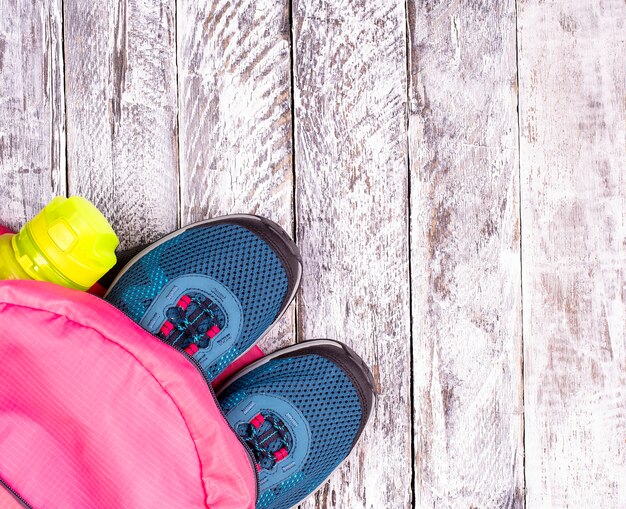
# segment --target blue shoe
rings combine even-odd
[[[282,315],[294,297],[300,282],[302,271],[301,259],[294,243],[278,225],[266,219],[255,216],[238,215],[223,217],[192,225],[172,233],[139,252],[120,272],[111,285],[105,299],[118,308],[148,331],[194,357],[210,381],[214,380],[231,362],[251,348]]]
[[[353,449],[370,416],[374,399],[374,380],[369,370],[358,356],[346,346],[331,340],[317,340],[306,342],[280,350],[252,364],[228,381],[218,395],[219,402],[228,422],[248,446],[256,460],[259,482],[259,494],[256,509],[286,509],[294,507],[320,487]]]

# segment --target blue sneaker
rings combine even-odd
[[[259,486],[257,509],[285,509],[294,507],[320,487],[352,450],[360,436],[371,414],[374,398],[374,378],[359,356],[343,344],[327,339],[306,342],[280,350],[252,364],[233,377],[218,394],[219,403],[226,418],[235,431],[248,446],[257,463]]]
[[[139,252],[118,274],[104,298],[118,308],[148,331],[193,356],[210,381],[214,380],[231,362],[251,348],[283,314],[295,295],[301,279],[302,265],[297,247],[285,232],[273,222],[256,216],[237,215],[223,217],[195,224],[174,232]]]

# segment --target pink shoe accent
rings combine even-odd
[[[214,380],[212,384],[215,390],[218,391],[229,378],[248,365],[264,357],[264,352],[257,346],[255,346],[242,356],[234,361]]]
[[[106,293],[106,288],[99,283],[95,283],[88,291],[88,293],[90,293],[99,297],[103,297]]]
[[[188,295],[183,295],[178,302],[177,305],[179,307],[183,310],[186,310],[190,303],[191,303],[191,299]]]
[[[199,348],[195,343],[191,343],[185,350],[185,352],[192,356],[199,350]]]
[[[162,326],[160,330],[160,332],[166,336],[167,337],[173,331],[174,327],[174,326],[170,321],[166,321]]]
[[[250,424],[257,429],[262,425],[265,420],[264,416],[263,415],[259,413],[250,421]]]
[[[279,462],[283,460],[288,456],[288,452],[286,448],[282,448],[275,452],[274,451],[274,456],[277,462]]]

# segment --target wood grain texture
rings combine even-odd
[[[247,213],[263,215],[275,221],[289,232],[293,232],[293,194],[289,6],[287,1],[259,0],[224,0],[212,2],[201,0],[178,0],[178,43],[180,131],[181,199],[182,220],[184,224],[226,214]],[[295,321],[293,311],[287,311],[281,322],[261,344],[262,349],[269,350],[295,341]]]
[[[65,0],[64,5],[64,42],[66,61],[68,158],[69,193],[82,195],[92,200],[112,222],[120,237],[122,247],[129,247],[153,240],[176,228],[178,213],[178,191],[176,103],[175,14],[174,0],[155,0],[85,2],[78,0]]]
[[[330,337],[347,342],[372,366],[380,395],[371,424],[349,460],[302,509],[461,508],[626,508],[626,65],[626,4],[621,0],[516,0],[483,1],[383,0],[292,0],[233,0],[108,0],[98,3],[75,0],[0,0],[0,223],[17,229],[56,194],[81,194],[93,200],[113,222],[125,248],[147,242],[183,224],[231,213],[255,213],[269,217],[296,234],[306,266],[300,301],[261,344],[266,352],[299,339]]]
[[[527,497],[528,507],[626,508],[626,289],[624,275],[626,271],[626,63],[626,6],[622,0],[572,2],[568,1],[520,1],[519,16],[523,274],[525,369]]]
[[[518,132],[517,127],[515,1],[496,2],[435,2],[416,0],[409,2],[410,52],[410,113],[409,136],[411,176],[411,218],[415,441],[415,508],[523,507],[523,456],[521,352],[521,309],[519,231]]]
[[[0,0],[0,119],[0,223],[17,230],[25,221],[32,218],[54,195],[65,195],[65,148],[63,78],[60,0],[50,0],[35,2],[24,0]]]
[[[407,213],[408,177],[406,137],[406,26],[404,2],[389,0],[379,2],[298,0],[293,4],[297,234],[305,266],[299,318],[301,339],[336,338],[352,346],[372,368],[380,394],[369,426],[346,464],[302,508],[409,508],[411,500],[410,361],[408,225]]]

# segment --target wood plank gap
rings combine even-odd
[[[521,404],[522,408],[521,421],[522,465],[522,505],[524,509],[527,505],[526,474],[526,447],[525,424],[526,409],[525,402],[525,377],[524,364],[525,360],[524,349],[524,303],[523,280],[522,223],[521,158],[522,160],[521,147],[521,133],[522,129],[520,111],[520,102],[519,79],[520,74],[519,63],[519,41],[518,18],[518,0],[515,0],[515,48],[517,113],[518,131],[517,135],[518,165],[518,222],[519,238],[520,294],[520,342],[521,351],[520,362]]]
[[[294,11],[293,0],[289,0],[289,11],[288,15],[289,23],[289,31],[290,37],[289,41],[290,47],[290,89],[291,111],[291,124],[292,122],[291,137],[292,169],[292,229],[291,234],[296,246],[298,242],[297,231],[298,225],[297,192],[296,184],[297,180],[297,174],[295,144],[295,131],[296,127],[295,110],[295,53],[294,18],[293,13]],[[295,344],[304,340],[302,331],[301,308],[302,305],[299,291],[295,298],[294,315],[294,324]]]
[[[415,507],[416,501],[416,470],[415,461],[416,449],[415,438],[416,434],[415,421],[416,408],[415,404],[414,369],[415,363],[413,343],[414,318],[413,305],[413,289],[412,284],[413,278],[412,255],[412,227],[411,173],[410,142],[410,117],[409,105],[411,94],[411,31],[408,0],[405,0],[404,5],[405,10],[406,60],[406,155],[407,181],[407,220],[408,282],[409,312],[409,386],[410,422],[411,438],[410,442],[411,456],[411,471],[410,500],[411,508]]]
[[[61,39],[60,43],[61,67],[63,93],[62,97],[63,119],[63,150],[65,161],[65,167],[64,171],[65,175],[65,196],[70,197],[69,181],[70,177],[69,174],[68,155],[67,132],[67,87],[65,71],[66,70],[65,47],[65,33],[64,10],[64,6],[65,0],[60,0],[60,29]]]
[[[183,210],[181,169],[180,152],[180,90],[181,90],[180,81],[178,46],[179,29],[178,31],[178,20],[179,0],[176,0],[174,4],[174,57],[176,97],[176,110],[175,115],[176,131],[175,156],[177,163],[177,170],[176,174],[177,182],[177,211],[176,224],[179,229],[182,227]]]
[[[54,25],[53,13],[48,12],[47,19],[47,24],[50,40],[49,48],[50,90],[51,97],[59,100],[53,100],[50,121],[50,131],[51,143],[50,147],[51,175],[54,175],[54,168],[58,168],[59,180],[57,187],[53,178],[50,184],[58,190],[55,194],[68,196],[66,175],[67,165],[66,149],[67,144],[65,107],[66,103],[64,91],[64,68],[63,35],[62,0],[59,0],[58,23],[58,31]],[[58,51],[53,51],[54,47],[58,47]],[[59,129],[54,129],[56,124]],[[56,5],[52,2],[51,7]],[[54,57],[58,57],[58,62]],[[55,44],[55,38],[58,39]]]

